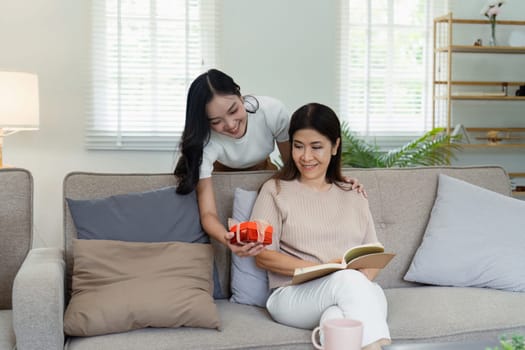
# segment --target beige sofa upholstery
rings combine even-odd
[[[388,320],[393,341],[398,343],[451,341],[467,339],[495,339],[502,333],[525,332],[525,293],[516,293],[485,289],[424,286],[404,281],[403,277],[422,238],[436,194],[439,173],[443,173],[506,195],[510,194],[510,185],[506,172],[500,167],[432,168],[383,169],[346,169],[345,174],[358,178],[366,187],[379,239],[388,249],[398,254],[377,279],[384,289],[388,300]],[[99,349],[310,349],[310,331],[283,326],[273,322],[264,308],[235,304],[225,300],[217,300],[222,323],[222,331],[190,328],[166,329],[145,329],[122,333],[91,337],[64,338],[62,327],[64,285],[68,290],[72,264],[71,242],[76,233],[68,208],[64,203],[65,258],[66,266],[65,272],[59,250],[40,259],[38,272],[44,286],[53,290],[37,293],[22,289],[14,291],[30,304],[15,311],[32,317],[15,318],[15,328],[19,349],[68,349],[72,350]],[[157,188],[175,184],[171,174],[112,174],[72,173],[64,180],[64,195],[70,198],[85,199]],[[213,177],[220,219],[224,222],[232,214],[233,192],[236,187],[255,191],[272,173],[261,171],[257,172],[217,173]],[[224,293],[229,293],[230,253],[222,246],[214,244],[216,260],[220,268],[220,278]],[[35,276],[29,272],[38,268],[26,260],[24,272],[29,276]],[[36,304],[48,305],[45,311]]]
[[[15,344],[15,337],[12,326],[12,290],[15,277],[31,246],[32,232],[33,178],[27,170],[14,168],[0,168],[0,285],[0,350],[13,349]]]

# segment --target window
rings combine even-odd
[[[92,0],[92,37],[90,69],[90,105],[86,137],[86,144],[89,149],[160,150],[175,150],[184,126],[186,97],[188,85],[199,74],[216,64],[215,58],[216,8],[218,2],[213,0]]]
[[[431,127],[432,38],[433,18],[446,13],[447,0],[342,0],[340,33],[339,76],[339,113],[344,120],[348,121],[350,129],[362,136],[371,136],[383,141],[397,137],[403,139],[421,134]]]

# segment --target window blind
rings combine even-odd
[[[448,7],[446,0],[341,0],[338,73],[339,113],[342,119],[347,121],[351,130],[362,136],[370,136],[383,141],[397,138],[402,140],[408,136],[418,135],[431,128],[432,76],[432,44],[433,18],[446,13]]]
[[[193,79],[207,69],[216,65],[217,6],[219,1],[209,0],[92,0],[92,27],[90,67],[89,104],[87,121],[86,144],[88,149],[159,150],[175,150],[184,126],[187,88]]]

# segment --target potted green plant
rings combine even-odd
[[[501,350],[525,350],[525,340],[523,335],[518,335],[512,335],[510,339],[508,339],[507,336],[503,335],[500,338],[500,340]],[[497,346],[493,348],[488,347],[486,350],[500,350],[500,346]]]
[[[441,165],[450,165],[452,159],[455,159],[455,151],[462,147],[457,143],[461,136],[452,136],[445,132],[444,128],[435,128],[429,131],[420,137],[398,148],[385,152],[381,151],[377,145],[368,143],[351,132],[347,123],[342,122],[342,163],[344,167],[369,168],[377,168],[400,167]]]

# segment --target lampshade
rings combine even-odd
[[[38,129],[39,123],[39,104],[38,77],[33,74],[18,72],[0,72],[0,168],[3,168],[3,137],[22,130],[34,130]]]
[[[39,128],[39,104],[38,77],[33,74],[18,72],[0,72],[0,128],[8,131],[29,130],[34,130]]]

